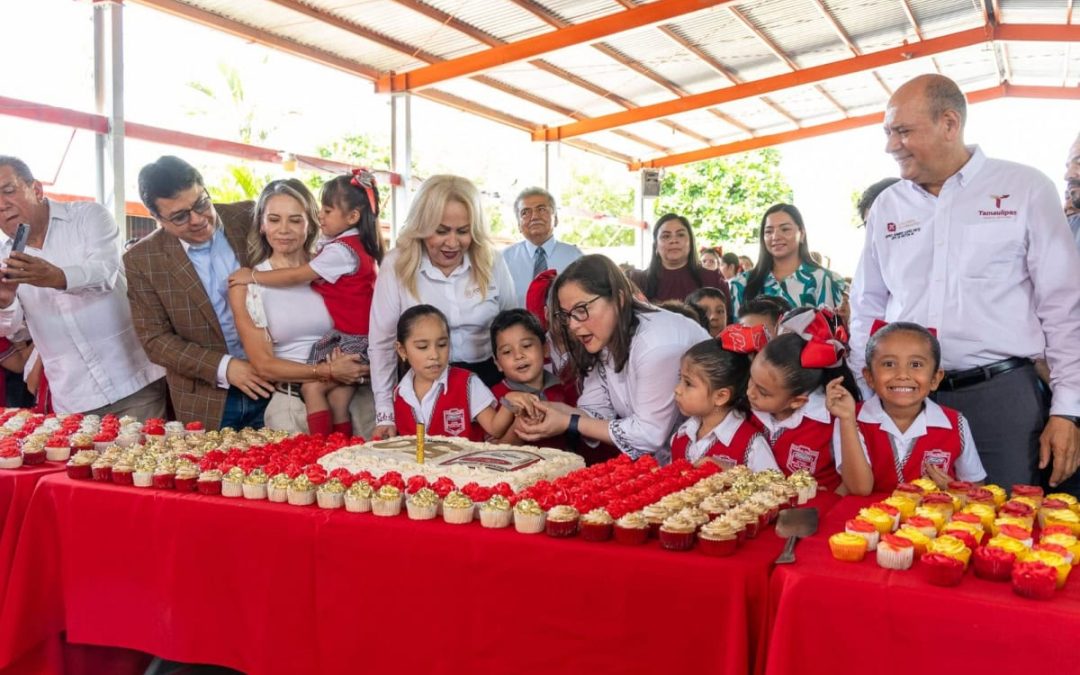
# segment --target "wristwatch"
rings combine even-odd
[[[580,433],[578,429],[580,418],[580,414],[571,414],[566,434],[567,443],[570,449],[576,449],[580,440]]]

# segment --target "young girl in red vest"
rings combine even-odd
[[[430,435],[463,437],[474,441],[483,441],[487,435],[497,438],[502,437],[513,423],[514,415],[509,405],[498,410],[495,397],[476,374],[462,368],[450,367],[449,325],[443,313],[432,305],[417,305],[406,310],[398,320],[395,348],[400,358],[408,364],[409,370],[401,379],[394,391],[395,426],[399,435],[415,434],[417,421],[425,424],[425,433]],[[524,392],[512,392],[507,395],[516,407],[524,405],[524,400],[514,397]]]
[[[680,412],[688,418],[671,438],[672,461],[687,459],[695,463],[708,457],[726,468],[742,463],[755,471],[778,468],[770,448],[758,428],[747,419],[745,395],[751,360],[747,354],[761,350],[765,343],[765,329],[733,325],[724,329],[717,338],[699,343],[690,348],[681,359],[679,381],[675,390],[675,400]]]
[[[944,489],[950,480],[981,482],[986,476],[967,423],[959,412],[939,405],[928,398],[945,375],[940,368],[940,345],[936,337],[924,327],[914,323],[894,322],[872,333],[866,348],[865,380],[876,396],[858,405],[836,380],[829,383],[826,392],[829,410],[838,420],[833,435],[838,467],[848,492],[863,495],[876,491],[891,491],[901,482],[909,482],[926,475]]]
[[[844,385],[855,399],[859,400],[859,392],[853,376],[844,363],[846,336],[829,310],[801,309],[787,314],[778,326],[778,333],[752,362],[747,393],[754,415],[754,419],[770,446],[777,465],[787,476],[801,469],[810,472],[822,488],[831,491],[840,486],[841,480],[835,468],[831,446],[833,419],[826,407],[824,383],[841,376]]]
[[[279,288],[311,283],[313,289],[322,297],[333,324],[333,329],[314,344],[307,363],[314,365],[326,360],[335,351],[359,356],[367,363],[369,317],[377,270],[385,252],[378,226],[379,196],[374,175],[364,169],[355,169],[352,174],[335,177],[324,185],[321,194],[320,230],[323,236],[319,253],[307,264],[295,268],[267,271],[239,270],[230,277],[230,285],[253,283]],[[310,434],[328,434],[332,431],[352,434],[348,408],[356,387],[333,382],[308,382],[300,386],[306,409],[308,426]]]

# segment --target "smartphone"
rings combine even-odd
[[[12,252],[23,252],[27,242],[29,234],[29,225],[25,223],[21,223],[17,227],[16,231],[13,237]]]

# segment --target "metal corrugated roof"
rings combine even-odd
[[[1047,87],[1075,87],[1080,76],[1080,48],[1070,46],[1078,37],[1069,0],[573,0],[171,0],[135,0],[378,81],[380,87],[409,91],[532,132],[536,139],[561,140],[619,160],[651,159],[866,115],[881,110],[894,88],[919,73],[942,72],[970,91],[997,87],[1003,83]],[[1076,97],[1075,90],[1061,89],[1059,95]]]

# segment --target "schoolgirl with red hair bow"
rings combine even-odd
[[[675,400],[680,412],[688,418],[671,438],[672,460],[687,459],[695,463],[707,458],[727,468],[742,463],[756,471],[778,468],[769,446],[756,426],[749,421],[745,394],[751,363],[750,355],[763,349],[767,340],[764,328],[733,325],[723,330],[717,338],[704,341],[691,347],[681,359],[679,381],[675,390]]]
[[[840,322],[830,310],[798,309],[785,315],[778,326],[778,335],[768,342],[751,366],[747,391],[747,397],[754,414],[754,420],[770,447],[777,465],[787,476],[802,469],[812,474],[820,486],[830,491],[839,487],[842,481],[835,467],[832,449],[833,418],[827,408],[824,388],[826,383],[838,378],[856,401],[860,395],[855,380],[845,363],[847,335]]]
[[[836,464],[848,493],[864,495],[876,491],[892,491],[898,484],[927,476],[944,489],[952,479],[977,483],[987,478],[966,419],[957,411],[938,404],[929,398],[945,375],[940,365],[941,348],[933,331],[915,323],[897,322],[887,324],[875,322],[866,346],[864,377],[875,396],[859,405],[836,380],[826,387],[827,406],[837,420],[833,435]]]

